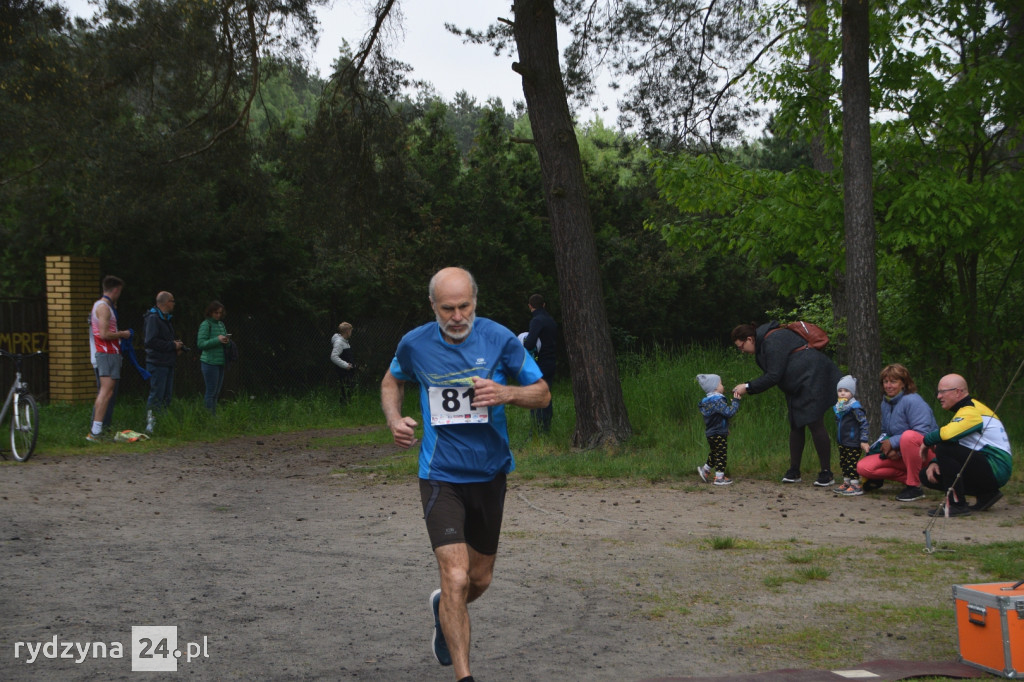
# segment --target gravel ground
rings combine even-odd
[[[137,680],[132,668],[133,626],[175,627],[181,659],[151,657],[149,664],[176,663],[177,673],[149,674],[148,679],[256,680],[272,679],[450,680],[452,669],[439,667],[429,654],[430,618],[426,598],[438,583],[413,480],[387,481],[360,464],[392,454],[393,447],[325,448],[320,437],[343,435],[336,430],[254,438],[140,453],[130,445],[110,446],[110,453],[36,458],[0,467],[1,680]],[[481,680],[587,679],[612,681],[764,671],[826,662],[851,666],[872,659],[956,660],[951,585],[985,581],[971,566],[924,553],[926,527],[938,548],[1019,538],[1024,519],[1018,500],[1003,500],[989,512],[967,518],[930,520],[924,513],[938,503],[937,494],[912,504],[895,503],[893,487],[858,498],[840,498],[810,485],[741,480],[724,489],[697,482],[651,486],[611,483],[556,487],[512,475],[494,584],[472,608],[474,676]],[[949,609],[949,623],[919,625],[910,614],[914,608]],[[851,619],[847,605],[870,609],[870,615]],[[74,645],[99,653],[105,643],[108,656],[80,655]]]

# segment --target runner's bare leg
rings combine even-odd
[[[441,598],[439,608],[440,621],[447,645],[452,658],[456,680],[471,675],[469,663],[470,625],[467,604],[481,596],[488,587],[492,579],[495,555],[483,555],[462,542],[438,547],[435,551],[441,579]]]

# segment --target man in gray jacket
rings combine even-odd
[[[156,304],[144,314],[144,343],[146,354],[146,368],[150,375],[150,391],[147,403],[147,418],[146,433],[152,433],[155,427],[155,418],[157,413],[168,407],[171,401],[173,385],[173,372],[177,357],[184,345],[182,341],[176,340],[171,320],[175,304],[174,296],[170,292],[162,291],[156,295]]]

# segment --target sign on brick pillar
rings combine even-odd
[[[46,280],[49,338],[50,401],[81,403],[94,401],[96,393],[95,378],[89,355],[89,334],[88,321],[92,304],[100,296],[100,262],[95,256],[46,256]]]

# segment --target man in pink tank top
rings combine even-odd
[[[104,415],[120,378],[121,366],[120,340],[130,338],[130,330],[119,331],[117,327],[116,304],[125,283],[120,278],[108,275],[102,282],[103,296],[94,303],[90,319],[91,335],[90,337],[99,384],[93,412],[93,422],[86,439],[93,442],[100,441]]]

